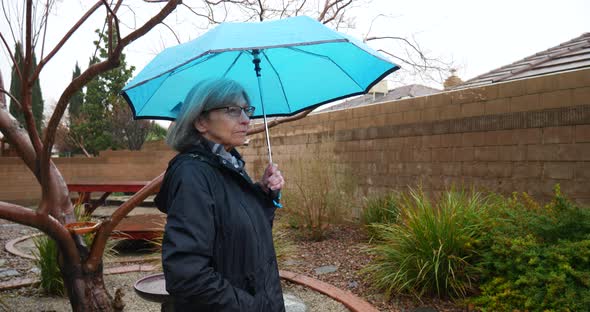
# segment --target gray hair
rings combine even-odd
[[[207,112],[212,109],[234,105],[242,97],[245,99],[247,104],[250,105],[250,100],[244,88],[238,82],[224,78],[219,78],[217,79],[209,79],[198,82],[188,93],[181,107],[175,122],[169,128],[166,140],[167,144],[177,151],[182,152],[195,145],[201,142],[202,136],[194,126],[194,122],[202,116],[206,117]]]

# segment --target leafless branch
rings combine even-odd
[[[303,118],[313,111],[313,107],[312,109],[308,109],[301,112],[293,116],[278,118],[269,122],[268,123],[268,128],[270,128],[286,122],[288,122],[298,120]],[[265,131],[265,129],[264,125],[262,125],[254,128],[252,128],[248,130],[247,135],[250,135],[258,133]]]
[[[4,4],[4,1],[2,1],[2,8],[5,19],[8,25],[14,42],[20,42],[20,40],[17,40],[16,36],[14,32],[14,27],[13,29],[12,23],[10,17],[9,19],[10,15],[6,10],[6,8]]]
[[[21,81],[23,76],[17,63],[15,57],[14,59],[14,54],[8,45],[2,33],[0,33],[0,37],[7,50],[8,54],[9,54],[13,64],[13,66],[15,69],[18,77]],[[21,58],[22,60],[22,55]]]
[[[174,36],[178,44],[181,44],[181,41],[175,31],[168,25],[164,22],[160,23],[167,28]]]
[[[19,100],[9,92],[2,88],[0,88],[0,92],[3,93],[7,95],[13,100],[13,104],[15,104],[19,107],[18,108],[22,110],[22,106]],[[0,105],[0,108],[4,108],[5,107],[1,107]],[[4,104],[5,103],[0,103],[0,104]]]
[[[48,1],[45,10],[44,19],[42,23],[43,33],[42,40],[42,44],[40,58],[43,58],[46,39],[47,28],[48,24],[48,20],[49,12],[51,8],[51,3],[53,3],[52,1]]]
[[[62,39],[47,56],[40,61],[36,69],[35,73],[31,76],[30,81],[35,81],[38,77],[40,73],[43,68],[51,59],[63,46],[69,39],[80,27],[101,5],[101,1],[99,1],[91,8],[90,8],[66,34]]]
[[[39,132],[36,127],[35,120],[32,111],[32,103],[28,95],[31,91],[28,87],[35,80],[30,80],[25,76],[21,81],[22,90],[21,109],[24,116],[26,126],[28,130],[29,137],[37,154],[42,154],[42,145]],[[26,4],[25,45],[25,56],[23,66],[24,75],[27,75],[32,72],[33,64],[32,30],[32,7],[33,9],[32,0],[28,0]]]

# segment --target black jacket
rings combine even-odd
[[[198,146],[188,151],[180,154],[170,161],[161,189],[155,200],[159,209],[168,214],[162,246],[162,260],[167,290],[174,299],[175,312],[190,311],[254,311],[267,312],[285,311],[271,229],[275,208],[270,198],[248,176],[245,171],[236,169],[229,163],[202,146]],[[240,157],[234,149],[231,154]]]

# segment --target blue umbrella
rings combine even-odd
[[[238,81],[247,91],[258,114],[252,117],[264,117],[265,127],[267,116],[288,116],[336,100],[365,93],[376,83],[400,67],[389,61],[363,43],[347,35],[335,31],[307,16],[299,16],[275,21],[244,23],[222,23],[194,40],[166,49],[159,54],[123,89],[122,94],[132,108],[135,119],[157,119],[174,120],[187,93],[199,80],[222,77]],[[270,161],[272,162],[269,135],[266,127],[266,135]]]

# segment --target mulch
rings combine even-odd
[[[439,311],[467,311],[467,308],[454,303],[452,301],[433,298],[417,298],[413,296],[394,296],[389,301],[378,291],[372,288],[369,282],[365,280],[360,271],[370,263],[371,257],[366,251],[368,244],[369,238],[363,229],[357,224],[339,224],[329,226],[324,239],[320,241],[311,241],[304,236],[299,229],[286,227],[287,234],[294,242],[294,250],[287,260],[281,262],[280,267],[286,270],[307,275],[328,283],[341,289],[347,290],[369,302],[381,311],[412,311],[419,308],[429,308]],[[338,267],[337,272],[322,274],[317,274],[315,268],[330,265]]]
[[[382,311],[412,311],[417,308],[426,307],[445,312],[464,311],[468,309],[450,301],[431,298],[417,298],[410,296],[395,296],[387,301],[380,292],[372,288],[360,272],[371,260],[370,256],[365,250],[368,246],[369,238],[361,227],[357,224],[339,224],[329,226],[324,239],[320,241],[312,241],[306,238],[299,229],[286,227],[288,234],[294,245],[293,251],[289,256],[287,260],[280,263],[280,268],[293,272],[307,275],[342,289],[347,290],[366,300]],[[4,261],[3,267],[15,269],[21,274],[17,278],[34,278],[39,275],[32,270],[34,266],[31,260],[17,257],[7,252],[4,248],[5,243],[14,238],[38,232],[38,231],[29,227],[17,225],[8,221],[0,219],[0,260]],[[335,272],[323,274],[316,273],[315,268],[330,265],[338,267]],[[15,277],[0,278],[0,282],[8,280]]]

